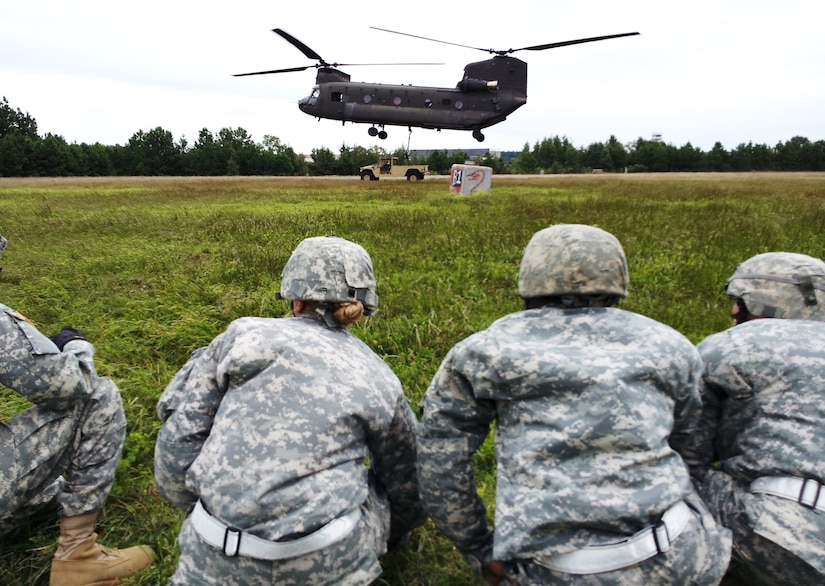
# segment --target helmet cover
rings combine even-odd
[[[628,276],[626,256],[620,243],[613,235],[597,227],[577,224],[556,224],[534,234],[524,251],[518,281],[519,294],[525,299],[549,296],[584,295],[608,295],[623,298],[627,296]]]
[[[764,317],[825,321],[825,261],[803,254],[783,252],[770,252],[756,255],[738,265],[732,276],[727,280],[726,291],[731,298],[742,299],[750,313]]]
[[[361,301],[365,308],[365,315],[371,315],[377,307],[376,283],[370,255],[359,245],[342,238],[323,236],[304,239],[295,249],[283,270],[280,290],[277,297],[282,299],[311,301],[323,304]]]

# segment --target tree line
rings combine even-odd
[[[62,136],[51,134],[39,135],[35,118],[12,106],[4,96],[0,102],[0,177],[60,176],[207,176],[252,175],[292,176],[313,175],[357,175],[360,166],[376,162],[380,156],[390,154],[403,160],[407,154],[402,147],[391,153],[380,147],[342,146],[337,154],[326,148],[313,149],[308,158],[298,153],[275,136],[266,134],[259,143],[243,128],[224,128],[215,133],[203,128],[192,146],[184,136],[176,140],[170,132],[160,127],[135,133],[124,146],[67,142]],[[688,144],[679,147],[662,142],[639,139],[625,145],[612,136],[605,142],[577,148],[567,138],[556,136],[525,145],[521,151],[498,156],[488,153],[478,160],[479,164],[492,167],[495,173],[589,173],[596,169],[610,172],[825,171],[825,141],[796,136],[772,146],[744,142],[729,152],[718,141],[709,152]],[[453,164],[466,162],[467,153],[441,150],[413,159],[415,164],[427,164],[432,172],[446,175]]]

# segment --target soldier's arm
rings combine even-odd
[[[72,343],[71,351],[61,352],[49,338],[44,335],[20,314],[4,307],[0,313],[0,383],[22,395],[35,404],[55,410],[66,409],[79,402],[87,400],[91,393],[94,376],[93,367],[84,366],[84,360],[93,354],[93,346],[83,339]]]
[[[669,442],[672,448],[678,452],[684,459],[693,435],[696,434],[702,415],[701,383],[702,377],[702,363],[698,353],[694,351],[689,358],[687,372],[684,379],[680,379],[677,384],[679,388],[674,391],[674,425],[669,438]]]
[[[719,424],[722,416],[722,404],[724,391],[720,384],[718,373],[719,364],[718,345],[718,337],[714,336],[698,346],[703,360],[703,368],[699,386],[701,401],[701,409],[680,447],[679,451],[689,468],[695,482],[701,483],[708,471],[719,458],[715,448]]]
[[[378,480],[386,491],[391,509],[391,530],[390,543],[394,543],[402,538],[405,534],[426,521],[426,515],[420,503],[416,466],[417,455],[415,431],[416,419],[404,395],[399,393],[392,421],[389,429],[378,433],[370,443],[371,465]]]
[[[218,407],[226,390],[224,381],[218,376],[216,355],[220,350],[222,336],[218,336],[209,346],[194,353],[165,389],[157,407],[157,412],[163,422],[155,447],[154,469],[156,482],[160,493],[179,509],[187,511],[196,503],[197,496],[186,488],[185,479],[187,471],[198,455],[211,430]]]
[[[488,401],[478,401],[468,380],[452,366],[451,351],[437,372],[422,402],[422,417],[418,431],[418,467],[421,498],[424,508],[439,528],[466,557],[471,554],[481,560],[491,553],[493,537],[491,528],[486,524],[486,508],[477,491],[471,458],[487,436],[491,422],[495,417],[495,406]]]

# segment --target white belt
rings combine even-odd
[[[555,570],[571,574],[592,574],[616,570],[631,566],[669,550],[671,545],[685,528],[691,516],[690,509],[683,501],[679,501],[664,513],[660,522],[618,542],[603,545],[586,547],[575,551],[554,555],[544,558],[534,559],[535,563]]]
[[[785,499],[795,501],[808,508],[825,512],[825,487],[816,480],[796,477],[761,477],[752,482],[750,486],[750,492],[768,494]]]
[[[261,538],[239,529],[228,526],[207,512],[199,500],[189,517],[193,528],[206,543],[220,550],[226,555],[231,557],[240,556],[263,560],[277,560],[297,557],[323,549],[338,541],[350,533],[361,518],[360,508],[334,519],[318,530],[306,536],[291,541],[277,542]]]

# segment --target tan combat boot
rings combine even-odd
[[[144,569],[152,563],[154,556],[152,549],[147,546],[136,546],[125,549],[107,548],[96,543],[97,535],[94,531],[98,514],[94,512],[78,516],[61,518],[58,545],[51,567],[50,586],[117,586],[121,578]]]

